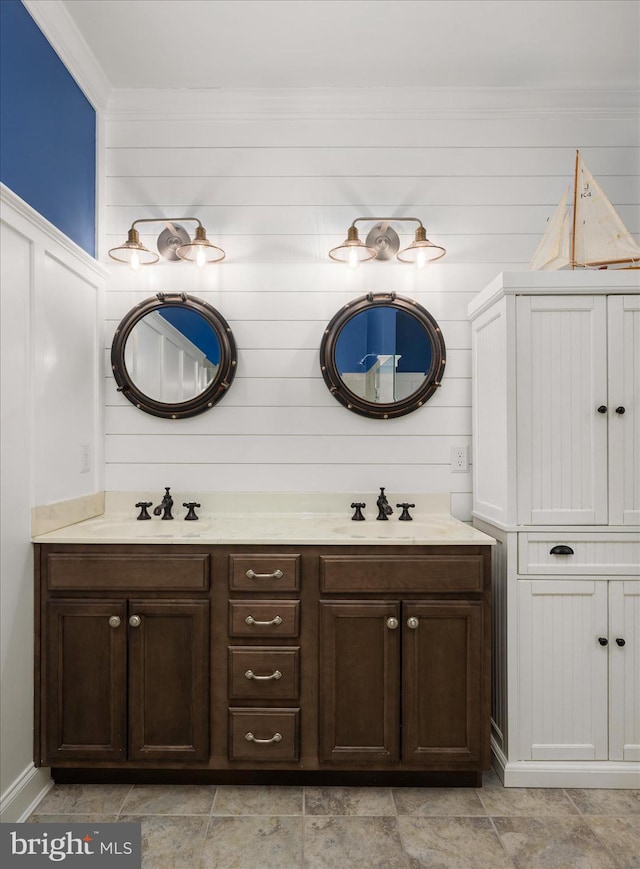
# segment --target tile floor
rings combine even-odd
[[[504,789],[494,772],[486,773],[483,788],[393,788],[118,785],[55,785],[31,815],[30,822],[134,821],[142,824],[143,862],[145,869],[342,869],[418,869],[422,867],[501,869],[506,866],[521,869],[599,869],[640,867],[640,790]]]

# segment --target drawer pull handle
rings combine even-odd
[[[283,737],[279,732],[276,732],[271,738],[265,739],[256,738],[252,732],[247,732],[245,735],[245,739],[250,742],[253,742],[257,744],[269,744],[276,743],[282,741]]]
[[[569,546],[565,545],[555,545],[550,551],[550,555],[571,555],[575,554],[573,549]]]
[[[407,620],[407,627],[413,630],[417,629],[419,622],[418,618],[414,617],[409,617]]]
[[[620,647],[624,647],[626,643],[624,639],[619,637],[617,638],[616,639],[616,644]]]
[[[110,627],[115,628],[119,627],[121,623],[121,620],[119,616],[111,616],[109,619],[108,624],[109,622]]]
[[[273,619],[265,621],[255,620],[252,615],[248,615],[245,620],[246,625],[252,625],[263,626],[280,625],[284,620],[277,614]]]
[[[269,574],[261,574],[255,573],[251,568],[245,572],[248,579],[281,579],[284,575],[283,570],[277,569]]]
[[[608,639],[604,637],[598,637],[598,641],[601,646],[606,647],[608,644]]]
[[[246,679],[251,680],[265,681],[272,680],[278,680],[282,678],[282,674],[280,670],[275,670],[272,674],[266,675],[258,675],[254,673],[250,668],[244,674]]]
[[[132,627],[136,628],[140,626],[141,622],[141,618],[137,615],[132,615],[129,619],[129,625]]]

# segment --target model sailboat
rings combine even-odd
[[[636,268],[640,266],[640,247],[617,214],[611,203],[576,151],[576,157],[572,203],[568,206],[571,186],[566,192],[550,220],[546,231],[529,265],[529,270],[557,270],[567,268],[596,268],[619,267]]]

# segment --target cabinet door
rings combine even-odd
[[[609,401],[608,405],[610,473],[609,500],[609,524],[640,524],[640,295],[609,296],[608,304],[609,356]]]
[[[203,761],[208,760],[209,728],[209,660],[208,601],[149,601],[131,600],[129,606],[129,760],[180,760]]]
[[[522,524],[607,524],[607,434],[608,412],[598,412],[599,407],[607,409],[607,363],[606,296],[535,296],[517,298],[517,377],[518,521]]]
[[[518,580],[518,670],[516,707],[518,711],[520,736],[518,754],[519,760],[605,760],[608,756],[608,624],[607,581],[602,581],[559,580]]]
[[[400,605],[394,602],[324,602],[320,602],[320,757],[322,761],[378,764],[399,759],[399,729]]]
[[[481,758],[483,739],[489,719],[489,710],[483,706],[484,663],[481,602],[452,602],[409,603],[403,604],[402,676],[403,718],[402,761],[426,764],[435,763],[444,768],[478,762]]]
[[[610,624],[609,639],[610,691],[610,708],[609,757],[613,760],[640,762],[640,581],[619,580],[609,582]]]
[[[123,601],[103,602],[81,602],[60,600],[48,604],[45,619],[46,640],[43,652],[42,670],[45,710],[43,741],[44,756],[40,759],[46,763],[80,760],[108,761],[121,762],[126,755],[126,606]]]

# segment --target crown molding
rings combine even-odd
[[[22,0],[23,4],[52,47],[87,98],[97,112],[104,112],[108,106],[112,88],[100,65],[61,0]]]
[[[107,116],[108,120],[129,120],[143,116],[145,120],[175,118],[186,120],[223,120],[300,118],[307,119],[402,119],[546,117],[582,117],[613,118],[640,117],[640,89],[632,88],[611,89],[499,88],[448,88],[406,87],[398,88],[182,89],[178,90],[134,89],[113,89]]]

